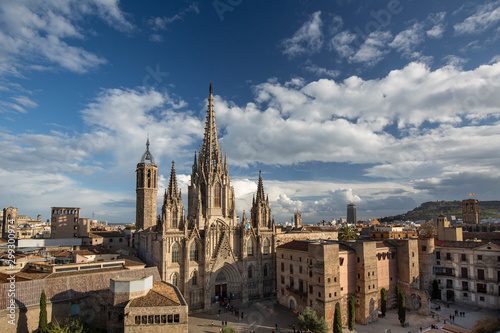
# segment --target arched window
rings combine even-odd
[[[172,276],[172,284],[177,287],[178,285],[178,277],[176,273],[175,272]]]
[[[252,266],[249,266],[248,269],[248,278],[251,279],[253,278],[253,271]]]
[[[268,276],[268,266],[269,265],[265,264],[263,270],[263,276],[266,277]]]
[[[197,285],[197,272],[195,272],[197,271],[193,272],[192,279],[192,285],[195,286]]]
[[[198,249],[197,242],[195,241],[193,241],[190,247],[190,261],[193,261],[197,262],[198,260]]]
[[[219,182],[216,182],[214,186],[214,207],[219,208],[221,207],[221,187]]]
[[[270,251],[270,243],[268,238],[267,237],[264,241],[263,246],[263,253],[264,255],[268,255]]]
[[[178,263],[179,261],[179,246],[177,243],[173,245],[172,250],[172,263]]]
[[[247,256],[253,256],[254,254],[253,240],[251,239],[249,239],[247,245]]]

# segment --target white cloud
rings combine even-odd
[[[392,37],[391,33],[387,31],[384,32],[380,31],[372,32],[360,47],[358,51],[353,55],[348,58],[349,62],[356,63],[363,63],[368,66],[373,66],[384,58],[389,52],[386,48],[388,42]]]
[[[338,55],[344,58],[350,56],[354,54],[354,50],[351,44],[355,39],[356,35],[352,34],[347,30],[339,33],[334,36],[330,41],[330,48],[338,53]]]
[[[454,25],[455,33],[459,35],[468,34],[472,34],[479,33],[486,30],[491,27],[500,22],[500,1],[495,1],[486,4],[477,6],[474,13],[468,17],[462,22]]]
[[[194,3],[187,7],[181,10],[177,13],[171,17],[153,17],[148,20],[148,25],[150,25],[152,30],[155,31],[162,30],[166,30],[167,26],[179,20],[183,19],[185,15],[191,12],[196,12],[194,13],[199,14],[199,9],[197,3]]]
[[[389,45],[390,46],[395,49],[399,52],[408,57],[412,57],[414,54],[415,47],[422,43],[424,41],[424,37],[423,33],[424,25],[417,22],[411,27],[399,33]]]
[[[318,11],[311,15],[309,21],[305,22],[299,30],[290,38],[286,39],[281,42],[281,46],[283,49],[282,53],[293,57],[305,54],[311,54],[319,52],[323,44],[323,34],[321,30],[323,24],[320,16],[322,12]]]
[[[437,39],[442,37],[444,33],[445,29],[444,25],[440,24],[433,26],[431,29],[426,31],[427,36],[432,37],[430,38],[435,38]]]
[[[340,75],[340,71],[338,70],[333,70],[322,67],[312,64],[313,65],[308,65],[304,67],[305,70],[314,74],[319,77],[327,77],[332,78],[336,77]]]
[[[26,64],[32,64],[36,67],[46,63],[59,66],[73,72],[82,73],[106,63],[105,59],[80,47],[70,45],[63,39],[72,38],[81,39],[85,38],[85,32],[82,26],[84,16],[97,16],[114,28],[120,31],[127,32],[132,31],[135,27],[127,21],[116,0],[58,1],[54,0],[38,1],[18,0],[20,1],[0,1],[0,73],[16,73]],[[11,68],[3,71],[2,68]]]

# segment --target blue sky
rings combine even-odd
[[[238,215],[250,209],[259,171],[263,171],[264,185],[277,221],[289,221],[294,211],[301,210],[305,222],[313,222],[346,216],[346,203],[357,203],[359,217],[377,217],[401,213],[430,200],[462,200],[474,192],[479,200],[498,200],[500,152],[500,1],[253,1],[245,0],[187,1],[49,0],[0,1],[0,189],[0,205],[19,207],[19,214],[49,218],[51,206],[81,206],[83,216],[127,224],[135,219],[135,168],[143,153],[148,133],[160,176],[158,199],[168,183],[171,161],[175,159],[179,184],[186,195],[193,155],[202,141],[209,82],[214,86],[215,106],[220,142],[228,156]]]

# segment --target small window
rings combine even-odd
[[[313,294],[313,286],[311,285],[309,285],[309,293],[312,294]]]
[[[337,293],[335,291],[334,294],[335,298],[337,295]]]
[[[139,316],[135,316],[135,324],[138,325],[141,323],[141,317]]]
[[[331,292],[330,294],[329,292],[329,298],[333,297],[332,296]]]
[[[79,304],[71,304],[70,311],[70,316],[75,316],[79,315]]]
[[[451,260],[451,253],[446,253],[446,260]]]
[[[360,261],[360,257],[357,257],[357,261],[359,264]]]
[[[360,286],[357,287],[358,292],[360,292]]]
[[[284,258],[284,254],[281,254],[281,258]]]
[[[299,257],[299,262],[301,262],[301,257]]]
[[[281,262],[281,270],[283,273],[285,269],[284,268],[284,262]]]
[[[281,275],[281,283],[284,284],[285,284],[285,276]]]
[[[482,255],[478,255],[477,258],[477,260],[481,261],[482,259],[483,261]]]
[[[152,324],[154,323],[154,319],[153,315],[148,315],[148,324]]]
[[[174,314],[174,322],[178,323],[180,320],[180,315],[178,314]]]
[[[414,257],[414,252],[412,252],[412,257]]]
[[[484,301],[486,299],[482,296],[480,296],[480,301]]]
[[[334,278],[334,282],[337,282],[337,278],[335,276]]]
[[[293,266],[294,265],[290,264],[290,273],[293,274]]]
[[[302,266],[299,266],[299,273],[302,273]]]
[[[463,293],[463,297],[468,297],[468,293]]]
[[[422,247],[422,251],[424,252],[427,251],[427,246],[423,245]]]
[[[165,315],[161,315],[161,323],[164,324],[167,322],[167,318],[166,320],[167,316]]]
[[[290,260],[293,260],[293,256],[291,254],[290,256]]]
[[[168,323],[172,323],[173,321],[173,316],[174,315],[170,314],[168,316]]]
[[[318,292],[318,297],[321,297],[321,292]]]
[[[160,315],[155,315],[155,324],[160,324]]]
[[[332,282],[331,281],[331,278],[328,278],[328,283]]]
[[[147,317],[148,316],[144,315],[142,317],[142,324],[147,324]]]

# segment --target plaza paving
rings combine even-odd
[[[222,326],[222,321],[227,321],[228,326],[235,327],[240,333],[247,333],[253,330],[257,333],[272,332],[293,332],[292,325],[298,328],[297,314],[273,301],[261,301],[250,305],[238,303],[233,304],[243,311],[243,320],[240,313],[239,319],[229,311],[224,310],[216,304],[208,311],[189,315],[189,333],[219,332]],[[460,305],[452,305],[448,307],[443,303],[432,304],[432,308],[439,304],[442,309],[438,311],[432,310],[434,317],[421,315],[415,312],[407,312],[407,319],[409,326],[403,328],[399,323],[396,309],[389,310],[384,318],[380,318],[377,322],[367,325],[356,324],[353,333],[379,332],[384,333],[386,329],[390,329],[392,333],[420,332],[420,327],[424,331],[428,330],[432,324],[442,327],[445,321],[464,328],[470,328],[476,320],[486,315],[496,318],[500,318],[500,311],[480,309],[475,307]],[[450,321],[449,316],[454,314],[455,310],[466,313],[464,317],[455,316],[455,321]],[[349,333],[348,329],[344,326],[344,332]],[[278,323],[278,330],[274,327]],[[220,308],[221,314],[217,315]]]

